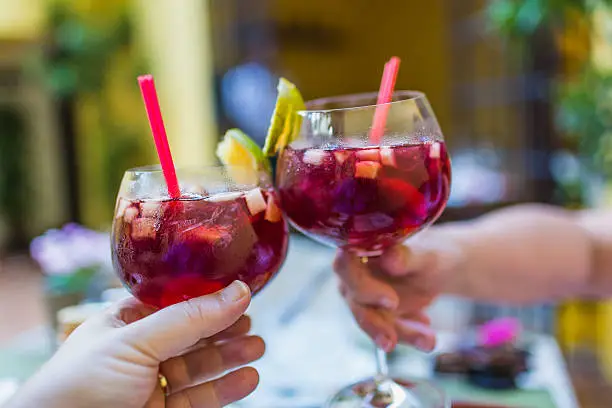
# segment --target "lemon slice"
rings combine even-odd
[[[275,108],[264,146],[263,153],[268,156],[273,156],[284,149],[290,143],[296,138],[300,129],[302,119],[296,112],[305,109],[305,103],[299,91],[296,86],[284,78],[280,78],[277,88],[278,94]]]
[[[227,170],[230,176],[237,182],[243,184],[250,184],[257,185],[259,171],[271,171],[270,162],[261,149],[252,139],[239,129],[231,129],[226,132],[222,141],[218,144],[216,152],[217,156],[223,165],[227,166]]]

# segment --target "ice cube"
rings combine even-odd
[[[253,216],[265,210],[267,206],[265,199],[262,193],[260,188],[256,188],[245,193],[245,198],[247,206],[252,217]]]
[[[371,161],[378,162],[380,159],[380,154],[379,149],[367,149],[363,150],[359,150],[356,154],[358,159],[362,161]]]
[[[312,149],[306,151],[303,156],[303,162],[308,164],[315,165],[320,165],[323,161],[325,157],[326,153],[324,150],[316,149]]]
[[[340,164],[344,163],[346,159],[350,156],[350,153],[345,151],[336,151],[335,150],[334,155],[338,164]]]
[[[231,201],[235,200],[239,198],[244,194],[240,192],[224,192],[222,193],[218,193],[212,196],[206,198],[207,201],[214,202],[218,202]]]
[[[230,238],[222,241],[224,245],[215,245],[213,251],[215,258],[223,262],[223,269],[226,276],[233,274],[245,269],[248,261],[253,252],[253,246],[258,242],[258,237],[253,227],[245,213],[242,213],[235,218],[232,228]]]
[[[430,158],[435,159],[439,159],[441,155],[441,147],[439,142],[435,142],[431,145],[430,150]]]
[[[123,218],[125,222],[130,223],[136,219],[139,213],[138,209],[133,206],[128,207],[124,212],[124,216]]]
[[[130,201],[126,200],[122,198],[119,198],[117,204],[116,212],[115,217],[117,219],[124,217],[126,211],[130,206],[131,205]]]
[[[140,218],[132,221],[131,224],[131,235],[132,239],[137,240],[154,240],[156,237],[155,220],[151,218]]]
[[[160,211],[162,203],[161,201],[143,201],[140,205],[141,211],[141,215],[144,217],[154,218],[159,216]]]
[[[389,147],[384,147],[380,149],[380,155],[382,164],[388,166],[396,167],[397,163],[395,158],[395,154],[393,148]]]
[[[374,179],[376,178],[381,167],[382,167],[380,163],[375,161],[363,161],[355,163],[355,177],[360,178],[365,178]]]
[[[223,240],[229,240],[231,237],[231,235],[228,228],[223,226],[217,225],[203,225],[199,224],[184,231],[183,234],[190,239],[196,241],[202,241],[210,243],[214,243]]]
[[[184,195],[187,194],[192,195],[198,197],[204,197],[207,195],[207,191],[204,187],[203,185],[194,183],[186,183],[181,185],[181,191]]]
[[[282,214],[280,209],[276,204],[274,197],[271,194],[269,197],[265,214],[265,219],[270,222],[274,223],[279,222],[282,218]]]

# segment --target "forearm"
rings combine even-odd
[[[608,210],[588,210],[579,212],[575,216],[577,224],[583,229],[587,235],[591,244],[591,265],[586,286],[582,294],[589,297],[612,297],[612,211]]]
[[[80,400],[88,393],[78,391],[84,389],[83,383],[79,384],[77,380],[73,377],[73,372],[66,373],[70,366],[63,364],[56,364],[58,354],[57,354],[49,361],[23,385],[14,397],[8,401],[6,408],[27,408],[34,407],[57,408],[67,407],[74,408],[79,408],[89,406],[87,403],[84,403]]]
[[[8,401],[6,408],[23,408],[38,407],[59,408],[74,403],[74,401],[51,388],[39,383],[38,381],[34,382],[30,381],[20,389],[16,395],[12,399]],[[72,408],[74,405],[70,405]]]
[[[589,283],[593,272],[592,238],[578,220],[576,214],[556,207],[537,205],[521,205],[493,212],[471,222],[443,225],[432,229],[432,233],[452,237],[451,242],[458,246],[460,258],[453,271],[449,271],[443,283],[445,292],[468,297],[478,300],[514,304],[526,304],[582,295],[591,291]]]

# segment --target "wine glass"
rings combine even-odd
[[[307,110],[299,112],[302,122],[299,137],[285,149],[279,158],[277,170],[277,184],[283,210],[293,225],[308,236],[324,244],[353,252],[365,263],[372,257],[378,256],[386,249],[414,235],[434,222],[444,210],[450,192],[450,161],[441,131],[430,104],[423,93],[411,91],[397,91],[390,103],[377,105],[377,94],[361,94],[320,99],[307,103]],[[376,376],[343,389],[328,402],[328,407],[391,407],[395,408],[416,407],[446,407],[448,403],[443,393],[426,382],[402,382],[393,380],[388,375],[386,353],[377,348],[378,372]],[[383,137],[374,137],[371,127],[377,108],[388,111]]]
[[[169,199],[163,174],[158,166],[128,169],[121,183],[116,206],[112,232],[112,253],[113,263],[120,279],[135,297],[152,306],[162,307],[218,291],[236,280],[244,281],[254,294],[261,290],[279,270],[286,256],[288,244],[288,226],[280,211],[278,197],[272,186],[269,174],[236,167],[206,167],[177,170],[181,193],[180,199]]]

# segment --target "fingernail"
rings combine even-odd
[[[382,298],[380,302],[381,307],[382,307],[389,310],[395,310],[397,307],[396,302],[388,298]]]
[[[392,348],[392,343],[390,339],[385,335],[384,334],[382,335],[378,335],[375,340],[376,345],[383,350],[387,352]]]
[[[432,350],[428,341],[425,337],[417,337],[415,341],[414,342],[414,346],[418,349],[424,352],[428,352]]]
[[[222,291],[221,294],[222,301],[230,303],[235,302],[243,298],[248,295],[249,291],[249,287],[242,281],[236,280]]]
[[[416,348],[422,351],[427,352],[431,351],[431,343],[428,338],[435,337],[435,331],[431,327],[420,322],[415,321],[407,319],[398,319],[397,323],[405,329],[415,332],[412,338],[414,338],[414,341],[411,341],[412,345]]]
[[[397,323],[406,329],[414,331],[421,332],[427,334],[435,335],[435,333],[430,326],[424,324],[413,320],[405,319],[398,319]]]

